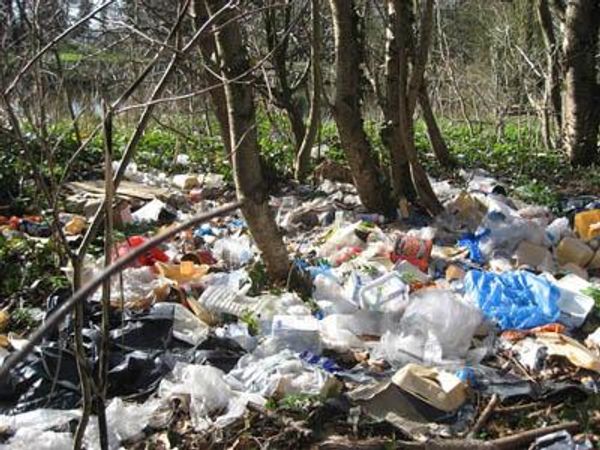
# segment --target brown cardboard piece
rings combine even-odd
[[[438,426],[434,423],[443,417],[447,417],[447,413],[455,411],[466,401],[467,389],[463,382],[452,374],[414,364],[408,364],[396,373],[390,380],[373,385],[363,386],[347,394],[350,399],[362,406],[366,413],[375,418],[387,421],[409,435],[423,434]]]

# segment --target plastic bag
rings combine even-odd
[[[34,448],[45,450],[60,450],[72,448],[73,442],[71,432],[53,431],[49,431],[52,429],[62,429],[68,431],[68,423],[73,420],[78,420],[81,414],[78,410],[68,410],[46,409],[42,408],[36,410],[14,415],[0,415],[0,427],[5,430],[14,430],[15,434],[11,437],[6,445],[0,445],[0,450],[9,449],[28,450],[32,448],[32,444],[35,443]]]
[[[242,415],[249,398],[243,395],[238,395],[224,379],[224,373],[220,370],[211,366],[178,363],[173,370],[171,376],[162,381],[159,390],[159,395],[163,400],[175,395],[190,395],[190,413],[192,426],[199,431],[208,429],[213,424],[219,427],[226,426]],[[209,415],[218,411],[225,411],[213,421]]]
[[[401,366],[409,362],[425,362],[429,364],[441,363],[448,360],[459,360],[466,356],[472,338],[482,319],[481,312],[472,306],[461,301],[450,291],[435,289],[426,289],[414,294],[402,318],[399,323],[396,331],[384,333],[376,351],[392,364],[396,366]]]
[[[366,240],[371,227],[367,226],[362,222],[348,225],[342,227],[334,228],[332,233],[325,242],[318,250],[318,256],[321,257],[329,258],[333,256],[341,250],[349,247],[353,248],[362,249],[366,248]]]
[[[543,325],[554,322],[558,319],[560,312],[558,301],[560,294],[558,288],[544,278],[525,271],[504,272],[500,274],[472,270],[467,273],[464,281],[465,293],[474,303],[478,304],[486,317],[497,322],[501,329],[525,329]]]
[[[219,239],[214,243],[213,250],[213,254],[229,268],[238,268],[250,262],[254,256],[251,245],[251,241],[249,237],[245,235],[240,236],[232,236]]]
[[[316,395],[320,393],[326,382],[332,376],[320,368],[304,361],[290,350],[286,349],[267,357],[258,357],[254,355],[247,355],[241,358],[237,367],[228,374],[226,379],[231,380],[234,387],[237,383],[239,388],[247,392],[258,393],[266,397],[277,395],[281,396],[287,394],[309,394]]]
[[[161,405],[161,400],[157,399],[150,399],[143,403],[126,403],[120,398],[115,398],[111,400],[106,409],[106,417],[107,423],[109,450],[116,450],[121,448],[120,443],[128,440],[140,435],[149,422],[154,413]],[[92,417],[86,431],[85,438],[86,448],[90,450],[100,449],[99,440],[99,427],[96,417]]]
[[[137,258],[137,265],[146,266],[153,266],[155,262],[159,261],[162,262],[168,262],[169,258],[166,253],[157,247],[152,247],[146,254],[142,255]],[[118,244],[117,251],[117,257],[122,257],[129,253],[131,249],[138,247],[145,243],[148,239],[143,236],[136,235],[128,237],[124,242]]]
[[[289,315],[274,315],[272,322],[271,336],[277,340],[283,347],[299,353],[306,350],[310,351],[317,354],[321,354],[321,341],[319,331],[319,321],[312,316],[308,315],[301,316]]]

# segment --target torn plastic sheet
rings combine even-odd
[[[511,329],[527,329],[555,322],[561,313],[557,303],[560,296],[559,289],[543,277],[524,271],[507,272],[499,274],[474,270],[470,270],[464,280],[466,297],[479,306],[487,318],[496,321],[502,330]]]

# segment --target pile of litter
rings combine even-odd
[[[294,261],[287,285],[266,291],[258,252],[240,214],[212,220],[145,254],[112,280],[110,361],[107,416],[111,449],[143,438],[154,431],[168,428],[174,419],[174,401],[183,401],[193,433],[209,433],[236,425],[252,410],[267,413],[271,404],[292,395],[334,400],[345,418],[387,423],[407,441],[471,436],[481,408],[492,398],[504,407],[574,394],[584,398],[596,394],[600,375],[600,257],[600,200],[586,197],[572,199],[564,205],[562,218],[543,207],[526,205],[510,197],[497,181],[478,173],[461,190],[443,182],[434,184],[437,195],[445,201],[445,212],[433,221],[415,211],[408,217],[392,221],[363,211],[353,186],[326,180],[315,189],[296,185],[271,201]],[[35,439],[41,448],[56,449],[73,446],[72,426],[80,416],[79,376],[70,342],[72,323],[66,320],[0,384],[1,426],[7,448],[24,448]],[[142,173],[133,167],[115,205],[118,225],[128,237],[116,244],[114,259],[123,256],[163,228],[226,202],[228,188],[219,176],[181,174],[172,178]],[[74,242],[81,238],[100,199],[91,182],[73,185],[68,212],[61,214],[65,235]],[[96,367],[100,350],[100,295],[99,291],[86,302],[84,338],[92,368]],[[26,235],[36,239],[48,238],[51,229],[39,218],[12,218],[3,220],[2,236]],[[537,436],[536,448],[587,449],[592,445],[563,430],[550,436]],[[1,338],[3,358],[23,345],[24,337],[10,334]],[[98,426],[94,416],[86,433],[86,448],[98,448]],[[86,260],[84,279],[90,279],[101,270],[103,258]],[[59,306],[71,293],[63,289],[49,298],[46,315]]]

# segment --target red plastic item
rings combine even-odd
[[[137,265],[144,266],[153,266],[157,261],[162,262],[169,262],[169,257],[164,252],[157,247],[152,247],[147,253],[142,255],[137,258]],[[137,235],[128,238],[117,247],[117,257],[122,257],[130,252],[131,249],[138,247],[146,242],[147,238]]]
[[[391,261],[395,263],[400,260],[405,260],[417,267],[422,271],[427,273],[433,245],[432,240],[424,240],[416,237],[408,236],[402,236],[397,242],[394,251],[390,255]]]

